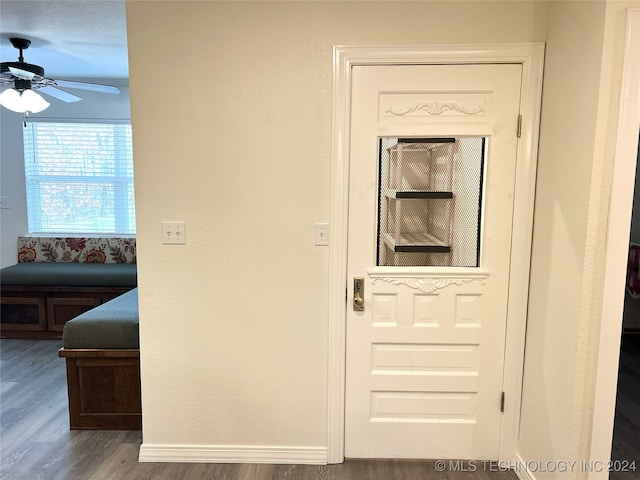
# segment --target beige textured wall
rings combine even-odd
[[[587,221],[592,167],[605,4],[601,2],[552,2],[548,8],[547,42],[538,167],[525,369],[522,414],[520,452],[528,459],[578,459],[580,432],[579,415],[576,410],[584,399],[583,378],[577,377],[581,363],[588,361],[581,340],[581,307]]]
[[[330,187],[332,51],[334,45],[524,42],[544,40],[544,4],[533,2],[284,2],[158,2],[130,1],[127,6],[131,94],[137,202],[144,428],[144,443],[159,445],[254,445],[321,446],[326,444],[328,249],[313,246],[312,227],[315,221],[328,220]],[[162,246],[159,226],[162,219],[186,221],[187,246]]]
[[[640,6],[640,2],[549,2],[546,39],[547,43],[537,187],[521,429],[518,451],[525,460],[588,460],[592,427],[592,414],[598,345],[606,228],[612,169],[626,12],[626,8]],[[586,472],[575,471],[570,474],[537,472],[536,478],[585,478]]]

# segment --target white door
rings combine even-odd
[[[522,69],[518,64],[466,65],[353,66],[349,193],[346,385],[345,426],[345,456],[367,458],[498,459],[503,375],[518,123]],[[467,144],[479,151],[470,179],[456,179],[466,167],[459,167]],[[354,278],[363,277],[364,311],[354,311]],[[402,156],[413,150],[423,155],[403,163]],[[392,156],[387,165],[378,164],[382,156]],[[423,233],[433,234],[427,240],[421,239]]]

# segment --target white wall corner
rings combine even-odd
[[[638,146],[638,130],[640,126],[640,94],[638,88],[640,80],[640,59],[637,55],[637,47],[640,43],[640,8],[630,8],[627,12],[623,67],[612,183],[607,230],[607,242],[605,253],[604,287],[600,315],[600,336],[598,350],[590,451],[590,462],[606,462],[610,459],[617,390],[617,375],[612,373],[618,370],[623,311],[623,294],[626,271],[629,234],[633,203],[634,184]],[[606,480],[609,476],[607,469],[589,471],[589,480]]]
[[[294,464],[327,465],[327,447],[271,446],[245,446],[223,445],[179,445],[149,444],[143,443],[140,448],[139,455],[139,462],[173,462],[196,463],[239,463],[274,464]]]

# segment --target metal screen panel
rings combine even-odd
[[[472,267],[479,266],[480,254],[480,231],[485,154],[487,139],[482,137],[412,138],[386,137],[379,139],[378,249],[377,266],[457,266]]]

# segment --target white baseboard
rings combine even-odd
[[[516,462],[519,467],[515,469],[515,473],[520,480],[536,480],[535,476],[528,467],[526,467],[527,463],[522,458],[519,454],[516,454]]]
[[[302,464],[323,465],[327,464],[327,447],[320,447],[236,446],[169,445],[156,445],[143,443],[140,448],[139,455],[139,462],[179,462],[202,463],[251,463],[274,464]]]

